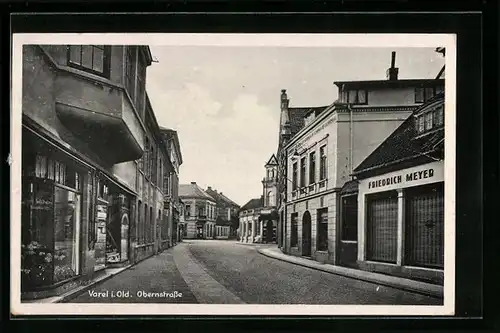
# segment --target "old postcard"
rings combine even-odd
[[[455,36],[434,34],[264,34],[16,34],[13,39],[11,153],[12,216],[11,309],[14,314],[28,314],[299,315],[453,315],[455,299]]]

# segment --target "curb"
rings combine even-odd
[[[416,293],[423,295],[441,299],[443,298],[443,287],[441,286],[413,280],[402,278],[376,273],[353,269],[326,264],[321,264],[314,261],[312,263],[301,261],[306,259],[297,258],[283,254],[277,253],[268,249],[258,249],[258,252],[264,256],[284,261],[301,266],[329,273],[356,279],[359,280],[399,289]]]

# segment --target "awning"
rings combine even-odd
[[[275,210],[271,210],[273,211],[261,213],[259,216],[259,221],[264,220],[277,220],[279,219],[279,215],[277,211]]]
[[[340,192],[340,195],[353,194],[357,193],[358,191],[358,181],[353,180],[345,183]]]

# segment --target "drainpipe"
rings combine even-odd
[[[347,104],[350,114],[350,148],[349,167],[349,174],[352,174],[353,170],[353,112],[352,108],[350,104]]]

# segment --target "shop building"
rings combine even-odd
[[[213,189],[209,185],[206,191],[211,197],[215,199],[216,203],[216,232],[215,237],[219,239],[227,239],[236,237],[236,231],[238,227],[239,221],[238,213],[240,208],[240,206],[221,192],[219,192],[215,189]]]
[[[181,184],[179,187],[179,195],[185,206],[184,223],[184,234],[186,239],[215,239],[216,213],[216,200],[208,194],[195,182],[191,182],[190,184]]]
[[[444,80],[426,79],[398,80],[398,70],[395,66],[395,54],[393,53],[391,67],[387,70],[387,80],[367,81],[349,81],[335,82],[339,92],[339,99],[327,108],[312,109],[304,114],[304,126],[287,141],[281,152],[286,158],[286,169],[281,181],[285,189],[283,216],[284,220],[282,250],[286,253],[332,264],[340,264],[353,258],[352,249],[356,247],[356,240],[352,239],[351,232],[340,222],[342,213],[340,207],[341,199],[346,201],[346,207],[352,207],[348,214],[352,214],[355,209],[348,197],[349,189],[343,187],[349,180],[354,167],[360,163],[420,106],[430,98],[444,89]],[[286,92],[282,92],[282,105],[286,107],[288,103]],[[286,126],[280,130],[283,134],[290,133]],[[282,118],[288,118],[286,108],[282,113]]]
[[[141,180],[140,162],[162,169],[166,160],[149,124],[155,115],[147,107],[145,87],[146,67],[151,65],[152,58],[148,46],[64,45],[25,45],[23,49],[22,164],[22,199],[21,232],[22,236],[21,299],[43,298],[57,295],[76,287],[109,267],[127,265],[156,252],[160,247],[155,248],[155,221],[162,211],[161,194],[154,191],[152,178]],[[137,250],[139,230],[144,230],[144,225],[149,226],[152,236],[140,255]],[[148,210],[139,211],[137,201],[148,202]],[[145,151],[150,151],[150,141],[156,144],[148,159],[144,158]]]
[[[166,147],[171,167],[165,174],[164,181],[164,196],[165,200],[164,203],[169,222],[172,226],[170,243],[175,244],[179,241],[179,229],[181,210],[182,209],[179,194],[179,178],[180,166],[182,165],[183,161],[181,149],[177,131],[169,128],[161,127],[159,128],[163,138],[163,142]]]
[[[437,283],[443,283],[445,218],[444,217],[444,94],[439,94],[420,107],[371,154],[353,171],[358,186],[357,201],[358,206],[357,223],[357,264],[360,269],[379,272]]]

